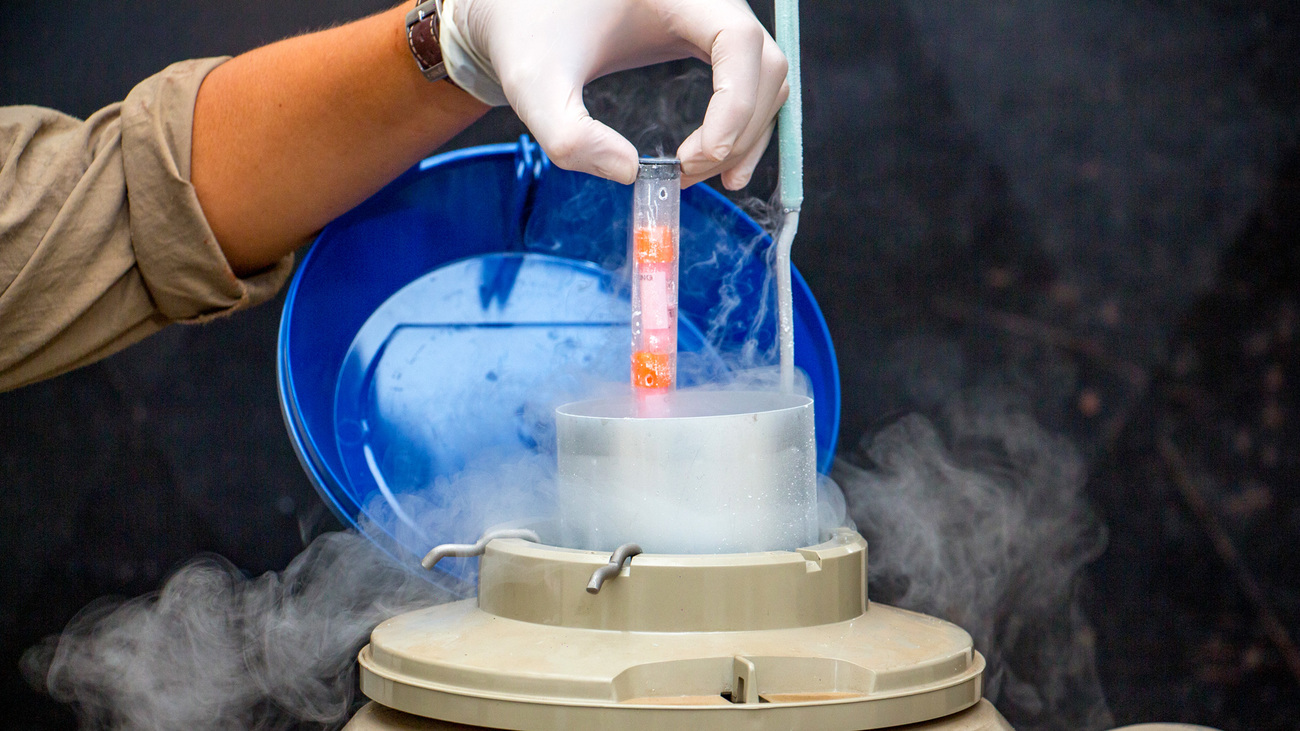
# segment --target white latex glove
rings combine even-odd
[[[676,152],[682,163],[684,186],[721,174],[724,186],[735,190],[747,184],[772,134],[775,114],[788,95],[786,59],[743,0],[444,0],[440,42],[451,79],[488,105],[510,104],[553,161],[566,169],[584,171],[627,184],[635,181],[638,156],[632,143],[590,116],[582,100],[582,89],[589,81],[610,73],[685,57],[696,57],[713,65],[713,93],[702,126],[691,133]]]

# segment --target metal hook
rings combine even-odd
[[[536,532],[526,529],[506,529],[487,532],[482,535],[475,544],[444,544],[437,546],[424,557],[420,564],[426,569],[431,569],[444,558],[451,557],[471,557],[483,555],[489,542],[496,539],[516,538],[538,543],[542,542]]]
[[[592,575],[586,590],[591,594],[597,594],[605,582],[618,576],[624,563],[628,561],[633,557],[642,553],[641,547],[634,543],[629,543],[616,548],[607,564],[597,569]]]

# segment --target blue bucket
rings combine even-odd
[[[314,485],[339,518],[387,547],[421,555],[437,543],[472,541],[481,527],[468,520],[421,521],[403,506],[403,496],[419,492],[433,509],[456,510],[458,490],[493,490],[491,483],[462,483],[453,478],[480,456],[531,452],[545,437],[550,414],[537,409],[539,396],[581,398],[594,384],[629,381],[628,299],[617,270],[625,263],[631,187],[554,167],[526,136],[516,144],[487,145],[431,157],[325,228],[299,266],[289,288],[279,333],[278,374],[282,407],[294,447]],[[763,365],[775,362],[775,316],[767,260],[772,241],[746,213],[706,185],[683,190],[679,309],[682,385],[714,377],[736,364]],[[807,284],[794,272],[796,364],[807,374],[816,403],[817,464],[824,473],[831,466],[840,413],[838,371],[828,329]],[[456,580],[472,579],[472,567],[439,565]]]

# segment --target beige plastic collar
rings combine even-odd
[[[822,544],[796,551],[703,555],[638,554],[594,596],[585,590],[593,572],[608,562],[609,554],[552,547],[518,540],[492,541],[482,559],[479,607],[490,615],[545,625],[593,629],[653,632],[695,632],[750,631],[822,625],[851,620],[867,609],[867,544],[857,532],[843,531]]]
[[[380,624],[360,656],[362,691],[379,704],[411,714],[488,728],[551,731],[670,728],[676,731],[787,730],[856,731],[920,722],[956,714],[980,701],[984,663],[965,631],[944,621],[865,601],[866,543],[858,534],[844,530],[825,543],[797,551],[731,555],[638,555],[594,597],[584,589],[592,571],[608,562],[608,554],[548,547],[517,540],[492,541],[481,564],[481,602],[469,600],[413,612]]]

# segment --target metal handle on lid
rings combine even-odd
[[[422,568],[431,569],[444,558],[453,557],[474,557],[483,555],[489,542],[496,539],[516,538],[538,543],[542,542],[535,531],[524,529],[507,529],[486,532],[475,544],[444,544],[437,546],[428,553],[421,562]]]
[[[628,543],[617,548],[612,555],[608,564],[597,569],[592,575],[586,590],[593,595],[598,593],[605,582],[618,576],[624,563],[628,561],[633,557],[642,553],[641,547],[634,543]]]

